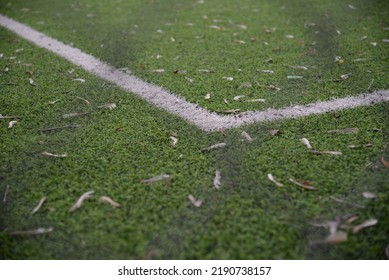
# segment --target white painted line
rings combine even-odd
[[[308,105],[291,107],[282,109],[269,109],[259,112],[245,112],[236,116],[222,116],[204,109],[195,104],[188,102],[183,98],[171,93],[160,87],[143,81],[131,74],[122,72],[92,56],[85,53],[78,49],[65,44],[55,39],[49,37],[27,26],[5,16],[0,14],[0,25],[6,28],[38,46],[49,50],[99,77],[115,84],[128,92],[133,93],[150,103],[181,117],[205,131],[215,131],[228,128],[236,128],[242,125],[258,122],[295,118],[339,110],[371,105],[384,102],[389,102],[389,90],[383,90],[368,94],[363,94],[356,96],[322,102],[313,103]]]

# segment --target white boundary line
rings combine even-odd
[[[205,131],[215,131],[228,128],[236,128],[243,125],[258,122],[295,118],[362,106],[367,106],[378,103],[389,102],[389,90],[383,90],[335,100],[314,103],[302,106],[297,106],[280,109],[268,109],[264,111],[259,111],[245,112],[236,116],[221,116],[217,114],[206,110],[195,104],[188,102],[183,98],[171,93],[160,87],[143,81],[131,74],[122,72],[92,56],[85,53],[78,49],[65,44],[55,39],[49,37],[27,26],[5,16],[0,14],[0,25],[6,28],[38,46],[47,49],[60,56],[103,79],[113,83],[130,93],[134,93],[148,102],[181,117]]]

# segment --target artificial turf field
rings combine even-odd
[[[389,158],[389,107],[388,103],[290,120],[252,124],[235,129],[207,133],[176,116],[159,109],[45,50],[37,47],[0,27],[0,111],[3,116],[17,116],[16,119],[0,119],[1,141],[0,189],[1,207],[0,256],[5,259],[386,259],[385,250],[389,242],[389,168],[384,164]],[[143,80],[154,83],[214,112],[262,110],[337,98],[388,88],[389,36],[389,3],[384,1],[280,1],[165,1],[0,1],[0,12],[64,42],[75,46],[118,68],[127,68]],[[317,225],[338,220],[338,240],[327,241],[330,229]],[[300,141],[307,138],[317,151],[342,151],[342,155],[314,154]],[[68,211],[82,194],[91,190],[95,193],[74,212]],[[377,223],[354,234],[351,229],[369,219],[375,219]],[[117,209],[98,201],[100,196],[109,196],[121,205]],[[141,181],[162,174],[170,175],[169,179],[146,184]],[[314,191],[302,188],[290,182],[290,177],[318,189]],[[53,228],[52,232],[34,236],[24,231]],[[43,196],[47,198],[40,210],[32,216],[31,211]],[[205,152],[203,148],[222,142],[226,147]],[[188,200],[188,194],[203,201],[198,208]],[[221,186],[216,190],[214,180],[217,169],[221,175]],[[285,186],[280,187],[267,178],[270,173]],[[59,158],[41,155],[45,151],[67,157]],[[98,107],[110,103],[117,104],[113,110]],[[63,117],[72,112],[88,113],[82,116]],[[251,142],[241,136],[243,130],[253,138]],[[39,131],[45,128],[70,126],[57,130]],[[18,120],[12,128],[7,128],[10,120]],[[376,198],[368,199],[363,196],[366,191]],[[263,98],[266,102],[244,102]],[[179,140],[172,146],[172,136]]]

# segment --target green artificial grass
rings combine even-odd
[[[0,196],[2,200],[8,185],[7,201],[0,203],[0,258],[5,259],[385,259],[385,248],[388,244],[388,188],[389,170],[380,162],[381,156],[389,160],[388,144],[389,140],[388,104],[384,104],[286,121],[250,125],[237,129],[207,134],[178,118],[158,109],[44,50],[30,44],[5,30],[0,28],[0,85],[0,113],[4,116],[16,115],[17,124],[8,129],[9,119],[0,119]],[[52,13],[21,12],[17,5],[39,5],[40,10],[61,8],[55,5],[49,6],[37,1],[20,4],[17,0],[9,7],[2,6],[2,12],[24,15],[22,19],[30,24],[44,21],[44,31],[68,42],[69,38],[79,47],[91,35],[90,29],[86,28],[84,36],[70,32],[61,24],[83,25],[75,21],[55,21]],[[311,246],[312,241],[321,240],[329,234],[327,229],[312,225],[356,215],[355,225],[373,217],[379,223],[354,235],[347,228],[348,240],[342,243]],[[90,7],[79,1],[75,8],[66,4],[69,9],[99,9],[107,15],[100,20],[106,23],[112,18],[112,25],[121,23],[117,10],[135,15],[150,5],[119,4],[118,8],[90,3]],[[342,151],[342,156],[312,155],[300,140],[308,138],[315,150]],[[53,232],[37,236],[13,236],[12,232],[36,229],[53,227]],[[68,211],[81,195],[92,189],[95,195],[74,212]],[[308,191],[288,182],[289,178],[309,181],[318,191]],[[140,181],[161,174],[170,174],[172,178],[147,185]],[[122,206],[116,209],[99,202],[99,196],[109,196]],[[224,141],[228,147],[204,153],[200,149]],[[358,127],[358,132],[350,134],[333,134],[328,130]],[[221,171],[221,189],[215,190],[213,182],[216,169]],[[201,207],[195,208],[186,197],[190,194],[203,201]],[[42,132],[38,129],[74,125],[79,127]],[[35,215],[30,213],[44,195],[47,200]],[[81,117],[63,118],[64,113],[84,112],[89,114]],[[56,154],[68,154],[65,158],[44,157],[41,153],[45,151]],[[285,186],[279,188],[266,177],[270,173]],[[362,192],[374,192],[378,198],[372,200],[364,199]],[[248,132],[254,140],[250,144],[240,136],[242,131]],[[69,14],[62,8],[63,16],[72,16],[81,21],[94,19]],[[112,110],[97,108],[106,103],[114,103],[118,106]],[[175,78],[175,82],[168,85],[186,87],[184,82]],[[171,144],[171,135],[179,139],[175,148]],[[140,46],[133,54],[145,55]],[[108,33],[117,40],[126,40],[113,33]],[[160,21],[154,17],[155,25],[149,25],[151,31]],[[345,65],[330,64],[334,67],[347,67],[348,57]],[[274,137],[270,133],[271,129],[280,131]],[[372,144],[352,149],[347,146]],[[226,9],[235,4],[226,1]],[[184,9],[176,12],[184,18]],[[135,7],[132,11],[120,5]],[[164,4],[155,4],[162,10]],[[228,14],[221,10],[219,16]],[[84,83],[73,79],[85,79]]]
[[[94,1],[86,0],[69,3],[65,1],[42,1],[14,1],[10,4],[6,1],[0,1],[2,12],[43,32],[92,54],[120,68],[127,67],[144,80],[160,85],[211,111],[221,112],[233,109],[244,111],[303,104],[388,88],[387,67],[389,60],[388,45],[382,41],[387,37],[389,3],[383,0],[368,1],[362,0],[353,1],[351,8],[349,1],[280,1],[259,1],[255,0],[235,1],[207,1],[202,4],[192,0],[182,1]],[[344,64],[334,62],[336,56],[342,56]],[[254,99],[265,99],[265,102],[245,102]],[[348,80],[342,80],[339,76],[350,74]],[[246,96],[237,101],[232,98],[241,95]],[[260,72],[262,70],[272,70],[273,74]],[[227,81],[224,77],[232,77],[234,81]],[[288,79],[289,75],[303,78]],[[153,72],[162,68],[165,72]],[[210,99],[205,99],[206,94],[210,94]],[[307,67],[296,69],[291,66]]]

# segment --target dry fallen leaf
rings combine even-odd
[[[253,138],[245,131],[244,130],[241,134],[241,136],[249,142],[252,142],[253,140]]]
[[[385,157],[381,157],[381,161],[382,163],[385,167],[389,168],[389,161],[387,161],[383,158]]]
[[[94,191],[89,191],[87,192],[80,196],[80,197],[77,201],[69,210],[69,212],[72,212],[80,208],[82,204],[84,201],[85,200],[93,196]]]
[[[201,151],[209,151],[215,149],[222,148],[226,147],[226,143],[217,143],[219,144],[215,144],[205,148],[202,148]]]
[[[99,109],[107,109],[112,110],[117,107],[115,103],[109,103],[105,104],[98,106]]]
[[[20,231],[16,231],[9,233],[14,236],[19,235],[38,235],[52,232],[53,230],[53,228],[51,227],[49,228],[39,228],[34,230]]]
[[[46,197],[42,197],[38,204],[37,205],[32,211],[31,213],[32,215],[39,211],[39,210],[45,201],[46,199]]]
[[[105,196],[101,196],[99,200],[99,201],[103,203],[107,203],[111,205],[113,208],[117,208],[120,207],[120,204],[119,204],[110,198],[111,197]]]
[[[311,150],[312,149],[313,149],[308,139],[306,138],[302,138],[301,141],[303,144],[307,146],[307,148]]]
[[[151,178],[142,180],[141,182],[145,184],[149,184],[162,180],[166,180],[171,178],[171,176],[167,174],[160,174],[162,175],[158,175]]]
[[[229,81],[233,81],[234,78],[232,77],[222,77],[223,79]]]
[[[364,198],[369,199],[375,199],[377,197],[375,193],[369,192],[363,192],[362,194]]]
[[[46,156],[59,158],[63,158],[67,157],[67,154],[66,153],[62,154],[55,154],[45,151],[41,153],[42,155]]]
[[[290,177],[289,181],[305,189],[310,190],[317,190],[317,188],[313,186],[312,187],[308,181],[299,182],[291,178]]]
[[[196,207],[200,207],[202,204],[202,200],[198,199],[200,200],[195,199],[191,194],[187,196],[189,197],[188,198],[192,204]]]
[[[11,121],[10,121],[8,125],[8,128],[11,128],[18,122],[15,120]]]
[[[344,128],[346,129],[341,129],[329,130],[328,133],[345,134],[349,134],[356,133],[360,130],[357,128]]]
[[[89,113],[81,112],[76,112],[74,113],[70,113],[64,114],[63,113],[62,118],[70,118],[84,116],[88,114]]]
[[[352,231],[355,235],[357,233],[364,228],[373,226],[377,224],[378,222],[378,220],[376,219],[369,219],[367,220],[361,224],[353,227],[352,230]]]
[[[276,181],[272,174],[267,174],[268,179],[278,186],[281,187],[283,186],[283,184],[279,182]]]
[[[220,189],[221,183],[221,172],[218,170],[215,171],[215,176],[213,182],[214,185],[216,189]]]

